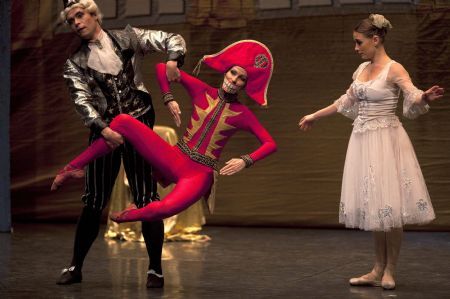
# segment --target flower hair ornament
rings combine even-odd
[[[385,29],[391,29],[393,28],[389,20],[386,19],[383,15],[377,14],[370,14],[369,19],[369,20],[373,23],[371,24],[379,29],[387,28]]]

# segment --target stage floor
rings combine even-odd
[[[93,246],[85,263],[82,283],[69,286],[59,286],[54,283],[60,271],[70,260],[75,226],[66,224],[16,224],[13,234],[0,234],[0,298],[227,298],[421,298],[450,298],[450,232],[407,232],[403,243],[397,280],[397,290],[385,292],[380,288],[349,287],[348,278],[354,275],[362,274],[369,270],[373,259],[371,234],[366,232],[347,230],[326,230],[267,228],[206,227],[203,232],[211,237],[211,241],[206,243],[172,242],[165,244],[163,267],[166,285],[162,290],[149,290],[145,288],[147,261],[145,247],[140,243],[107,241],[100,237]]]

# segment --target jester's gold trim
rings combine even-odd
[[[218,161],[189,148],[189,147],[184,141],[180,140],[177,144],[177,147],[192,160],[196,162],[212,168],[217,171],[219,170],[218,165]]]
[[[226,123],[225,122],[227,118],[241,114],[243,112],[235,112],[230,109],[230,103],[226,103],[224,99],[213,99],[208,93],[205,93],[208,106],[205,110],[195,104],[194,107],[198,116],[198,120],[191,119],[191,123],[192,127],[187,129],[187,134],[183,138],[184,143],[188,143],[199,130],[207,117],[213,110],[214,112],[210,119],[203,129],[202,133],[192,150],[197,151],[198,150],[208,134],[213,124],[219,119],[212,133],[211,138],[206,149],[205,155],[213,159],[218,159],[213,153],[214,150],[221,148],[221,146],[217,145],[217,142],[225,138],[221,133],[228,130],[234,129],[235,127]]]
[[[194,145],[194,150],[197,151],[200,147],[210,130],[212,125],[213,125],[217,118],[220,114],[224,107],[226,103],[222,100],[220,100],[211,117],[203,130],[203,131],[195,146]]]
[[[200,128],[208,114],[216,107],[219,101],[218,100],[214,100],[208,93],[205,93],[206,98],[208,105],[206,109],[202,109],[202,108],[196,105],[194,105],[195,110],[198,117],[198,120],[194,120],[194,118],[191,118],[191,123],[192,127],[187,129],[188,136],[184,136],[183,138],[185,142],[187,142],[193,138],[193,137],[197,132]]]
[[[231,110],[229,105],[231,104],[227,103],[224,109],[222,114],[219,119],[218,123],[212,134],[212,137],[210,141],[205,154],[211,157],[213,157],[217,158],[212,152],[222,147],[217,144],[218,140],[219,141],[225,138],[227,137],[221,134],[224,132],[230,130],[235,128],[235,127],[226,123],[227,118],[230,117],[236,116],[242,113],[243,112],[236,112]]]

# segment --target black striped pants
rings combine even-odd
[[[85,194],[81,197],[86,206],[96,210],[103,210],[106,206],[108,202],[117,176],[120,168],[122,158],[124,167],[136,206],[140,208],[152,201],[159,199],[156,182],[152,177],[152,169],[136,151],[131,144],[125,141],[125,143],[110,153],[90,163],[87,167],[85,181]],[[147,113],[137,118],[140,121],[149,127],[153,128],[155,116],[152,108]],[[91,133],[89,140],[89,144],[101,136]]]

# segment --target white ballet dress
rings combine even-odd
[[[402,227],[406,224],[426,224],[435,218],[434,212],[423,176],[411,142],[399,119],[395,113],[401,90],[404,96],[403,115],[409,118],[415,118],[429,110],[429,106],[418,101],[423,92],[415,87],[408,76],[394,83],[387,80],[391,65],[397,62],[390,60],[375,79],[363,82],[358,80],[359,75],[370,62],[365,62],[360,65],[353,75],[353,82],[345,94],[335,101],[338,111],[348,117],[354,119],[352,133],[349,141],[343,175],[339,216],[339,222],[345,224],[346,227],[372,231],[388,231],[394,228]]]

